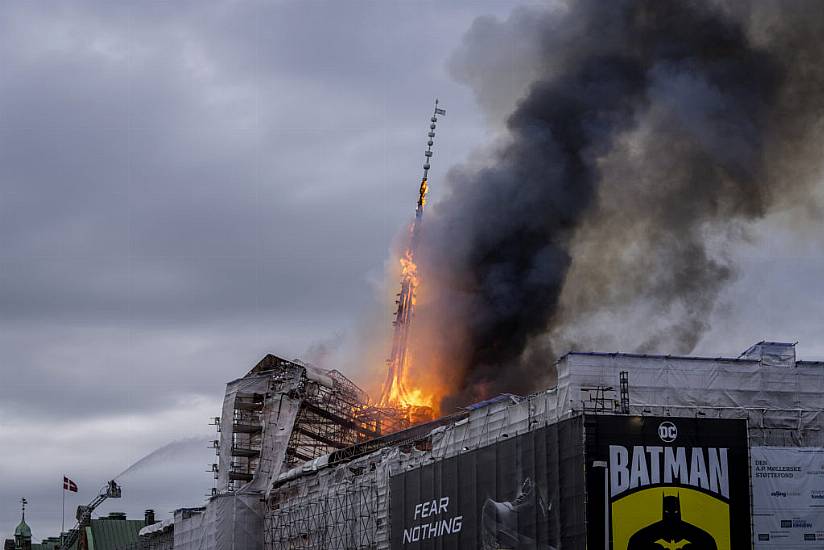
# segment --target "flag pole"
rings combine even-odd
[[[61,533],[61,548],[64,542],[65,524],[65,492],[66,494],[65,485],[65,481],[62,487],[63,487],[62,494],[62,510]],[[64,474],[64,481],[66,476]]]

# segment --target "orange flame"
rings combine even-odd
[[[414,262],[411,251],[407,250],[404,255],[399,260],[401,267],[401,275],[403,280],[408,280],[411,287],[411,298],[413,306],[416,302],[416,292],[419,282],[417,266]]]
[[[431,419],[437,411],[439,402],[444,393],[437,382],[437,369],[429,365],[415,364],[410,346],[410,332],[412,316],[418,299],[418,290],[421,283],[417,266],[414,260],[414,250],[417,229],[427,201],[428,187],[427,179],[423,178],[420,186],[415,222],[409,226],[409,244],[403,255],[399,258],[401,281],[401,291],[398,296],[392,352],[389,359],[387,378],[381,393],[380,406],[403,409],[413,423]]]
[[[406,410],[410,417],[417,416],[417,421],[429,420],[437,410],[439,396],[435,386],[424,382],[420,372],[415,366],[413,361],[408,354],[405,358],[405,364],[395,366],[394,377],[390,382],[390,387],[383,392],[380,404],[384,406],[392,407]],[[414,307],[417,300],[417,291],[420,285],[418,268],[414,260],[412,250],[407,249],[399,259],[401,280],[409,285],[411,303]]]
[[[404,380],[398,380],[391,386],[386,405],[400,408],[417,407],[425,407],[434,408],[434,395],[425,391],[425,389],[420,387],[407,388]],[[402,378],[409,378],[409,375]]]

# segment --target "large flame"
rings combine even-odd
[[[399,260],[401,268],[401,277],[403,281],[408,281],[410,286],[411,300],[413,306],[416,302],[417,289],[419,285],[418,270],[413,258],[412,251],[408,249]]]
[[[390,387],[386,401],[380,404],[384,406],[399,408],[418,407],[428,407],[434,409],[435,401],[435,397],[433,393],[421,387],[407,387],[408,380],[401,379],[410,377],[408,376],[396,378],[394,383]]]
[[[438,413],[440,399],[443,393],[429,369],[416,362],[414,350],[407,340],[399,341],[395,340],[392,345],[403,347],[404,353],[394,354],[388,362],[389,374],[381,393],[380,406],[406,410],[412,422],[428,420]],[[400,268],[401,292],[398,297],[399,312],[405,307],[413,308],[416,303],[421,282],[417,265],[414,260],[414,254],[411,248],[407,248],[397,261]],[[401,315],[400,322],[410,322],[412,313],[410,308],[408,318]],[[409,303],[403,304],[404,299]],[[396,331],[395,338],[399,338]]]

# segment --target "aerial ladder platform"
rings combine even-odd
[[[69,550],[72,546],[76,544],[79,538],[81,528],[90,524],[91,516],[95,509],[106,500],[110,498],[121,498],[122,492],[121,487],[112,479],[100,490],[97,496],[87,505],[81,505],[77,507],[76,516],[77,524],[66,533],[61,546],[61,550]]]

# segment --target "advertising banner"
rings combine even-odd
[[[778,548],[791,550],[798,548],[824,549],[824,448],[774,447],[753,447],[751,451],[752,468],[753,530],[756,549],[773,549]]]
[[[586,427],[589,549],[620,550],[743,550],[751,548],[749,485],[746,421],[741,420],[622,416],[587,416]]]
[[[526,550],[584,549],[585,538],[583,452],[581,419],[577,418],[558,424],[544,427],[518,436],[507,437],[493,445],[473,450],[468,449],[460,455],[391,476],[391,530],[392,550],[440,549],[495,550],[501,549]]]

